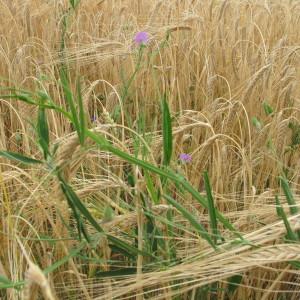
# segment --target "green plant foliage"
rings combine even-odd
[[[164,156],[163,154],[164,159],[163,161],[165,166],[168,166],[170,163],[172,155],[173,143],[172,138],[173,140],[172,131],[172,125],[170,113],[168,104],[165,96],[162,101],[163,122],[163,150]]]
[[[210,183],[207,171],[205,171],[204,174],[204,179],[205,187],[208,203],[208,209],[210,220],[211,229],[213,236],[212,238],[215,244],[217,243],[217,238],[219,234],[218,231],[217,223],[216,210],[213,197]]]
[[[264,103],[263,101],[263,105],[264,111],[267,116],[272,115],[272,114],[274,111],[272,107],[265,101]]]
[[[25,164],[29,165],[32,164],[42,164],[43,162],[43,161],[31,158],[20,154],[8,151],[0,151],[0,156],[2,156],[8,159],[12,160]]]
[[[164,197],[168,202],[170,204],[176,208],[190,223],[197,231],[200,235],[203,238],[214,248],[216,249],[217,248],[215,243],[214,242],[211,238],[209,234],[202,224],[199,223],[193,215],[193,214],[186,210],[184,207],[169,196],[168,195],[164,195]]]

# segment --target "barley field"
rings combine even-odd
[[[292,300],[300,298],[300,83],[300,2],[295,0],[13,0],[0,0],[0,213],[0,299],[18,300],[61,299],[108,300],[112,299],[213,300]]]

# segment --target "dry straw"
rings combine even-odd
[[[78,299],[129,299],[133,298],[170,299],[176,294],[183,299],[197,299],[199,289],[217,281],[220,290],[206,294],[207,298],[275,300],[285,296],[288,300],[299,298],[298,271],[288,262],[299,259],[299,245],[285,242],[286,229],[277,216],[274,197],[277,193],[294,231],[300,230],[299,215],[289,216],[285,197],[278,183],[278,176],[287,175],[298,206],[300,181],[298,132],[292,131],[290,122],[297,128],[300,112],[300,75],[299,71],[300,5],[297,1],[281,0],[264,1],[214,0],[196,1],[192,0],[148,1],[115,0],[106,1],[82,0],[75,13],[68,18],[65,55],[70,67],[71,89],[75,91],[76,78],[82,77],[85,115],[100,117],[94,122],[87,120],[87,126],[111,141],[114,146],[129,154],[140,157],[143,147],[146,160],[156,166],[161,164],[163,144],[160,101],[166,93],[171,112],[174,148],[170,168],[183,175],[200,193],[204,195],[203,171],[208,170],[216,205],[220,210],[256,248],[248,244],[230,245],[232,234],[220,226],[219,230],[228,242],[217,252],[212,251],[177,209],[172,210],[175,226],[173,239],[168,234],[166,215],[169,205],[149,205],[164,240],[176,250],[181,263],[162,267],[159,263],[149,263],[151,272],[141,272],[141,266],[148,266],[147,258],[139,256],[139,274],[118,277],[105,280],[88,278],[100,269],[111,270],[110,261],[120,260],[123,266],[130,267],[136,263],[116,254],[104,240],[103,247],[82,249],[83,256],[74,257],[51,273],[49,279],[41,271],[49,266],[42,260],[46,248],[53,247],[52,264],[70,255],[70,250],[78,247],[78,242],[63,239],[70,236],[68,229],[75,221],[57,182],[49,171],[48,165],[22,166],[3,158],[0,162],[1,211],[0,238],[1,275],[15,282],[26,280],[24,299],[37,299],[42,294],[47,299],[67,299],[75,294]],[[60,113],[48,111],[51,144],[59,144],[54,163],[63,170],[65,178],[97,221],[111,235],[127,241],[136,225],[140,229],[139,248],[146,242],[141,234],[147,220],[142,209],[132,211],[142,196],[151,203],[144,169],[132,174],[139,179],[138,190],[134,190],[127,180],[132,169],[121,159],[99,148],[88,138],[85,149],[81,147],[73,127]],[[60,55],[62,15],[70,1],[17,1],[1,0],[0,5],[0,61],[1,87],[46,90],[56,104],[66,108],[66,101],[59,85],[58,67],[63,62]],[[21,102],[2,98],[0,102],[0,150],[13,151],[42,160],[35,131],[37,109]],[[196,200],[170,183],[170,195],[205,226],[209,226],[209,216]],[[142,30],[149,32],[152,41],[143,50],[140,69],[128,90],[126,100],[122,99],[125,84],[134,72],[139,51],[133,42],[135,33]],[[236,274],[244,275],[242,281],[233,294],[227,295],[227,279]],[[110,222],[102,222],[103,207],[109,205],[116,215]],[[192,164],[183,164],[177,159],[181,153],[192,153]],[[163,189],[160,179],[150,174],[156,192]],[[13,288],[6,291],[11,300],[20,299],[20,293]],[[272,114],[265,113],[264,102],[272,108]],[[46,241],[39,236],[49,237],[56,242]],[[259,121],[259,129],[253,124],[252,119]],[[165,263],[167,252],[160,259]],[[98,259],[102,262],[98,264],[91,259]],[[1,90],[1,96],[10,92]],[[95,233],[88,225],[88,232]]]

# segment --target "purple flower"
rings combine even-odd
[[[141,45],[146,45],[148,43],[149,39],[149,34],[146,32],[140,31],[142,32],[138,32],[135,36],[135,40],[134,38],[136,44],[140,46]]]
[[[191,155],[184,153],[183,153],[179,155],[179,158],[182,162],[187,163],[191,162],[192,160],[192,159]]]
[[[91,117],[91,122],[96,122],[97,118],[95,115]]]

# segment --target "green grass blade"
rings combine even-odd
[[[79,137],[81,145],[83,145],[85,140],[86,123],[85,118],[84,106],[83,103],[82,94],[80,82],[80,79],[78,79],[76,87],[77,91],[77,95],[79,111],[79,117],[80,135]]]
[[[273,109],[267,102],[263,102],[263,107],[266,115],[268,116],[272,114],[274,110]]]
[[[190,223],[197,231],[200,235],[203,238],[215,249],[217,248],[214,242],[211,238],[209,234],[205,228],[197,221],[195,217],[180,204],[177,202],[171,197],[167,195],[163,195],[163,196],[168,202],[170,204],[176,208]]]
[[[13,288],[18,289],[25,284],[25,281],[21,281],[17,282],[5,283],[1,284],[0,282],[0,290],[5,289]]]
[[[38,103],[33,100],[33,95],[30,93],[21,92],[19,93],[13,93],[9,95],[1,95],[0,97],[3,99],[16,99],[24,102],[30,105],[33,105],[49,109],[53,109],[61,113],[67,118],[70,120],[72,120],[72,118],[70,114],[60,107],[55,104],[49,97],[48,99],[48,103]],[[13,89],[14,91],[16,90],[14,89]]]
[[[126,267],[121,269],[109,271],[97,271],[95,275],[97,276],[95,277],[101,277],[99,278],[107,277],[111,277],[118,276],[116,277],[123,276],[124,276],[136,274],[137,269],[135,268],[137,267]]]
[[[61,185],[63,191],[66,197],[76,208],[89,222],[98,232],[104,232],[100,225],[98,223],[93,217],[85,206],[81,201],[77,195],[73,190],[70,185],[65,182],[65,181],[60,174],[59,176],[58,174]]]
[[[211,230],[213,235],[213,239],[214,243],[217,243],[217,238],[219,234],[218,233],[217,222],[216,209],[214,205],[214,201],[213,197],[210,183],[207,171],[205,171],[203,176],[204,178],[205,187],[208,203],[208,211],[210,220]]]
[[[7,278],[1,275],[0,276],[0,285],[3,284],[11,284],[14,283]]]
[[[80,2],[80,0],[68,0],[70,1],[70,5],[71,5],[73,9],[76,9],[77,5],[78,6]]]
[[[252,124],[257,128],[255,129],[261,130],[263,126],[262,122],[257,118],[255,117],[252,118]]]
[[[76,109],[75,103],[73,95],[71,91],[68,77],[67,72],[63,66],[60,71],[60,75],[61,85],[62,86],[65,98],[71,112],[72,119],[71,120],[77,132],[79,139],[80,139],[81,134],[79,122]]]
[[[163,161],[164,165],[167,166],[169,165],[171,160],[172,154],[173,141],[172,140],[172,126],[170,113],[168,104],[166,100],[166,96],[165,95],[162,101],[163,122],[162,130],[163,128],[163,154],[164,152]]]
[[[155,258],[152,254],[147,252],[143,250],[140,250],[135,247],[132,246],[126,242],[111,235],[107,234],[106,235],[108,240],[114,245],[124,250],[134,256],[138,255],[139,254],[150,257]]]
[[[86,245],[86,242],[84,241],[82,241],[77,248],[71,249],[69,252],[69,254],[58,261],[55,262],[55,263],[48,267],[43,270],[44,274],[46,275],[54,271],[61,266],[66,263],[72,258],[77,256]]]
[[[291,227],[287,217],[283,208],[282,207],[278,196],[276,194],[275,198],[276,204],[276,208],[277,214],[283,221],[287,231],[287,236],[289,240],[293,241],[297,241],[298,239],[297,235],[294,233]]]
[[[14,152],[6,151],[0,151],[0,156],[2,156],[8,159],[20,162],[24,164],[29,164],[27,165],[34,164],[42,164],[43,162],[44,161],[34,159]]]
[[[31,95],[25,94],[11,94],[9,95],[1,95],[1,98],[4,99],[16,99],[24,102],[31,105],[38,105],[38,103],[33,100],[30,96]]]
[[[294,198],[291,190],[290,189],[288,182],[285,178],[280,176],[279,179],[285,195],[290,208],[290,210],[291,214],[295,214],[298,213],[298,208],[296,202]]]
[[[39,107],[38,114],[37,130],[38,136],[38,141],[43,151],[44,157],[46,160],[49,154],[49,130],[46,113],[45,108]]]
[[[233,276],[232,277],[228,279],[227,283],[228,285],[227,290],[228,288],[228,292],[231,296],[239,286],[241,284],[243,277],[242,275],[235,275]]]
[[[80,214],[78,213],[76,205],[73,202],[72,196],[70,194],[68,186],[66,186],[65,182],[60,181],[62,182],[60,182],[62,190],[67,200],[68,204],[72,211],[75,219],[76,220],[78,235],[79,240],[81,240],[82,228],[81,223],[82,223]],[[71,229],[67,226],[67,227],[69,230]],[[89,240],[88,236],[87,239],[88,240]],[[86,237],[85,234],[84,236]],[[65,225],[67,225],[66,223]]]
[[[205,208],[208,209],[208,203],[207,199],[206,199],[186,181],[181,182],[181,183],[184,189],[190,193],[199,203],[201,205]],[[229,230],[241,239],[243,240],[244,239],[242,236],[237,230],[230,222],[227,218],[222,215],[218,210],[215,210],[216,216],[219,221],[223,224],[223,226]]]
[[[168,250],[167,252],[169,256],[170,261],[175,261],[177,256],[176,250],[176,246],[174,242],[175,232],[174,234],[175,223],[174,225],[173,211],[170,209],[168,209],[166,217],[167,217],[167,230],[169,239],[170,240],[166,241]]]
[[[157,192],[154,185],[153,181],[151,177],[147,171],[145,171],[145,176],[147,189],[150,195],[152,200],[156,205],[159,204],[159,200],[157,194]]]
[[[300,262],[298,261],[289,261],[289,263],[293,266],[298,269],[300,269]]]

